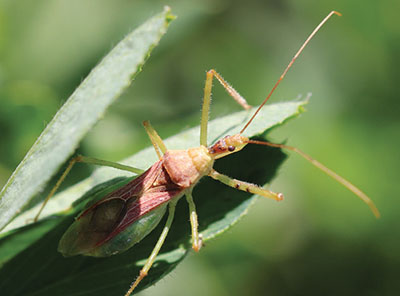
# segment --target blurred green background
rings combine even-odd
[[[400,59],[400,3],[393,0],[341,1],[238,1],[221,0],[193,1],[135,1],[121,0],[23,1],[0,0],[0,187],[4,185],[11,173],[57,110],[94,66],[125,34],[168,4],[178,16],[130,89],[117,101],[81,144],[80,153],[116,161],[149,145],[140,121],[149,119],[164,138],[198,123],[206,69],[215,68],[252,104],[260,104],[295,52],[310,32],[332,8],[343,13],[343,17],[333,17],[312,42],[275,93],[270,102],[291,100],[309,92],[314,93],[304,115],[272,133],[273,141],[283,141],[300,148],[349,179],[371,196],[381,211],[383,218],[376,220],[365,205],[354,196],[296,155],[292,155],[284,165],[271,188],[285,194],[286,200],[279,204],[261,199],[245,218],[227,233],[210,243],[198,254],[189,256],[175,271],[141,295],[397,295],[400,288],[400,244],[398,214],[400,208],[398,180],[400,129],[398,92]],[[215,82],[212,117],[230,113],[240,109]],[[90,173],[91,168],[81,166],[67,181],[71,183]]]

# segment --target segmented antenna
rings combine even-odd
[[[306,40],[294,56],[280,77],[268,95],[262,103],[255,112],[247,123],[242,129],[239,134],[242,134],[251,123],[260,110],[265,104],[269,99],[277,87],[283,79],[288,71],[291,67],[294,62],[303,50],[305,47],[319,30],[327,21],[330,17],[334,14],[341,16],[342,14],[336,11],[331,11],[320,23],[313,31]]]
[[[371,199],[361,190],[346,179],[336,173],[308,155],[301,150],[295,147],[282,144],[277,144],[268,142],[253,140],[248,140],[247,143],[254,144],[263,145],[278,148],[290,150],[298,154],[322,171],[352,192],[357,196],[365,203],[367,204],[372,212],[376,218],[380,218],[380,214],[379,211]]]

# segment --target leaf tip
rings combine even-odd
[[[169,23],[178,17],[176,16],[175,15],[171,13],[171,9],[170,6],[166,5],[165,7],[164,5],[164,11],[163,11],[165,15],[166,21],[168,23]]]
[[[298,106],[297,110],[297,114],[301,114],[307,111],[305,106],[309,103],[311,95],[313,94],[309,93],[308,93],[306,97],[306,98],[303,99]]]

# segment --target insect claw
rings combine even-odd
[[[193,241],[192,248],[195,252],[199,252],[202,247],[203,247],[203,243],[202,236],[199,234],[198,240],[194,242]]]
[[[194,244],[193,246],[192,244],[192,248],[195,252],[199,252],[201,248],[201,244],[197,245],[199,244]]]
[[[147,271],[143,270],[140,271],[140,276],[138,277],[142,278],[146,277],[148,275]]]

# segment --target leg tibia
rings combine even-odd
[[[215,76],[220,83],[225,89],[232,98],[240,105],[245,109],[247,110],[251,108],[251,107],[243,97],[226,81],[224,80],[222,76],[213,69],[212,69],[207,72]]]

